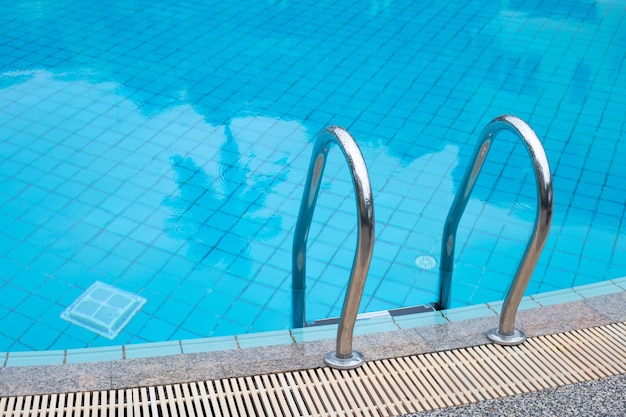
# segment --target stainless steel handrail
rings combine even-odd
[[[503,130],[510,131],[523,141],[532,161],[536,179],[538,202],[534,228],[503,305],[498,328],[487,332],[488,339],[501,345],[514,345],[522,343],[526,338],[522,331],[514,328],[515,316],[525,290],[547,239],[552,220],[553,208],[553,199],[552,178],[546,153],[535,132],[523,121],[515,116],[503,115],[491,121],[482,132],[472,158],[473,163],[469,166],[447,217],[445,224],[442,245],[442,255],[440,267],[440,289],[439,308],[450,308],[451,284],[453,268],[456,233],[458,225],[480,171],[496,134]]]
[[[343,128],[336,126],[330,126],[319,133],[314,146],[295,231],[293,245],[293,264],[292,289],[293,293],[292,324],[294,328],[305,327],[306,250],[307,240],[330,143],[336,143],[342,151],[351,171],[358,213],[357,246],[350,277],[337,332],[336,350],[327,354],[324,359],[329,366],[339,369],[351,369],[359,366],[365,361],[362,354],[352,350],[353,332],[365,282],[372,255],[374,240],[374,209],[372,193],[368,172],[361,151],[352,136]]]

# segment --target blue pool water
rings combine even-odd
[[[436,299],[438,273],[429,256],[438,261],[444,220],[481,129],[494,117],[510,112],[529,122],[544,144],[554,175],[555,209],[552,231],[526,294],[530,294],[626,276],[626,171],[622,168],[626,155],[626,6],[623,1],[483,1],[416,2],[407,0],[335,1],[242,1],[138,0],[130,2],[12,2],[0,0],[0,219],[0,351],[62,349],[193,338],[288,328],[290,317],[291,242],[315,133],[331,123],[346,127],[359,142],[369,168],[375,200],[376,245],[361,308],[363,312],[429,303]],[[452,305],[459,306],[503,299],[534,221],[536,199],[533,175],[526,151],[505,133],[494,144],[459,228]],[[307,318],[316,319],[339,315],[356,239],[355,205],[348,171],[338,150],[331,150],[309,240]]]

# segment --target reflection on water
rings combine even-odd
[[[436,145],[406,151],[408,146],[381,125],[405,126],[403,134],[452,125],[461,111],[471,116],[471,123],[455,127],[469,134],[497,115],[510,112],[524,117],[532,111],[535,97],[554,98],[553,109],[560,105],[559,89],[613,62],[621,65],[623,50],[609,52],[610,60],[595,56],[595,49],[586,51],[588,68],[578,71],[582,48],[567,48],[574,42],[585,45],[602,36],[595,15],[602,13],[601,4],[592,1],[566,2],[539,1],[478,4],[453,1],[448,6],[430,5],[426,14],[421,7],[406,7],[390,0],[373,0],[346,5],[341,13],[327,13],[333,8],[325,2],[289,2],[282,0],[241,3],[239,13],[229,20],[219,17],[229,5],[215,1],[197,3],[165,1],[158,4],[141,0],[100,4],[65,2],[61,11],[57,4],[46,0],[34,3],[6,5],[7,11],[0,18],[8,48],[0,56],[0,67],[6,70],[46,69],[56,73],[78,74],[93,82],[115,82],[120,93],[132,101],[148,119],[179,105],[190,105],[208,121],[220,126],[243,111],[255,114],[278,114],[315,123],[315,131],[330,123],[347,126],[355,135],[362,131],[361,142],[387,138],[382,144],[405,163],[435,149],[442,149],[443,136]],[[578,82],[569,97],[582,107],[582,98],[596,87],[590,82]],[[444,9],[452,11],[457,7],[473,17],[456,29]],[[331,40],[309,35],[321,26],[338,29],[331,39],[339,45],[323,46]],[[283,31],[293,21],[303,21],[302,25]],[[498,97],[502,100],[481,102],[481,97]],[[525,96],[520,104],[515,102],[518,95]],[[102,8],[110,18],[103,20]],[[357,34],[367,41],[356,41]]]
[[[382,284],[410,276],[416,256],[438,248],[442,221],[466,167],[480,129],[495,116],[510,112],[528,121],[546,144],[555,175],[556,213],[567,213],[567,227],[599,225],[598,214],[611,224],[596,242],[623,242],[623,171],[617,168],[624,154],[622,102],[624,25],[620,8],[608,2],[470,2],[457,0],[429,3],[376,0],[341,4],[316,0],[225,3],[214,0],[74,2],[44,0],[36,2],[7,2],[0,18],[0,123],[3,131],[0,172],[9,182],[0,187],[13,208],[9,222],[19,218],[47,228],[39,245],[51,248],[58,264],[71,252],[80,251],[78,258],[140,288],[134,267],[161,263],[165,249],[178,258],[181,246],[185,255],[221,271],[239,268],[238,276],[255,278],[256,283],[271,282],[289,271],[289,243],[276,235],[287,234],[294,223],[308,160],[307,139],[329,123],[346,126],[364,148],[377,200],[377,263],[370,270]],[[526,233],[536,199],[527,153],[516,140],[497,140],[479,178],[464,220],[469,244],[459,254],[459,261],[471,259],[477,272],[509,266],[488,260],[489,251],[476,247],[481,238],[493,243],[496,229],[507,239]],[[337,215],[337,230],[345,230],[344,212],[353,214],[352,190],[346,180],[347,210],[337,210],[341,181],[322,185],[333,203],[318,207],[320,229],[326,227],[326,216]],[[591,237],[579,230],[559,238],[559,246],[542,258],[551,268],[568,267],[581,248],[569,246],[570,235]],[[2,254],[33,270],[44,265],[46,276],[62,276],[68,271],[48,258],[36,265],[30,251],[7,250]],[[617,264],[606,276],[623,276],[621,244],[591,252],[596,261],[606,252]],[[53,213],[33,208],[31,183],[45,188],[45,204]],[[319,270],[327,267],[329,257],[342,257],[334,246],[320,249]],[[278,248],[282,248],[265,272],[253,267]],[[390,308],[402,292],[393,286],[385,303],[371,307]],[[72,241],[48,238],[71,228]],[[0,245],[23,241],[18,235],[0,241]],[[283,167],[292,167],[294,176],[286,180]],[[414,252],[406,249],[408,239],[415,239]],[[153,242],[157,249],[144,251]]]
[[[220,149],[217,175],[212,177],[190,157],[174,156],[170,158],[172,168],[176,174],[175,180],[179,192],[176,197],[166,197],[162,203],[173,211],[166,221],[166,230],[169,236],[176,239],[184,239],[188,241],[188,255],[192,260],[212,265],[222,265],[243,276],[248,276],[251,266],[249,254],[251,239],[267,239],[275,236],[281,231],[281,217],[276,214],[263,214],[267,197],[271,194],[272,188],[275,184],[286,180],[286,171],[282,171],[276,177],[252,173],[241,156],[237,142],[232,133],[230,125],[226,125],[224,133],[226,138]],[[233,257],[239,257],[240,261],[231,264]]]
[[[595,0],[584,0],[561,2],[556,2],[540,0],[509,0],[508,5],[511,10],[527,12],[530,17],[551,18],[561,20],[565,17],[569,19],[575,19],[587,22],[597,22],[597,5]]]

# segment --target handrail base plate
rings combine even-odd
[[[499,332],[499,329],[495,328],[487,332],[486,337],[491,341],[497,344],[508,346],[512,346],[521,344],[526,340],[527,336],[521,330],[515,329],[512,335],[504,335]]]
[[[329,366],[335,369],[344,370],[354,369],[361,366],[365,361],[364,357],[361,353],[356,351],[352,351],[352,356],[349,358],[339,358],[336,353],[336,351],[332,351],[324,356],[324,362]]]

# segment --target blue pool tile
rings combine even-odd
[[[187,316],[184,322],[180,323],[180,327],[186,329],[192,329],[201,336],[205,336],[212,335],[212,333],[220,323],[224,317],[224,315],[218,314],[211,310],[205,310],[198,308],[196,308]]]
[[[115,195],[120,198],[124,198],[128,200],[132,201],[138,196],[142,195],[145,190],[129,182],[125,182],[117,189]],[[127,172],[130,173],[133,171],[129,169],[125,169],[120,166],[118,166],[114,172],[116,173],[115,178],[124,179],[123,175]]]
[[[35,269],[49,273],[55,271],[62,266],[67,262],[67,256],[62,254],[58,255],[53,253],[43,253],[33,261],[30,266]]]
[[[12,279],[12,283],[20,289],[30,293],[34,293],[36,289],[42,285],[48,278],[44,273],[36,270],[28,269],[23,269]],[[11,296],[11,294],[7,292],[6,297]]]
[[[475,293],[477,288],[476,283],[472,282],[460,282],[462,281],[454,282],[453,280],[451,288],[452,306],[460,307],[458,306],[468,305]]]
[[[51,302],[43,298],[36,295],[37,294],[32,294],[16,307],[15,306],[14,311],[19,313],[27,317],[32,318],[36,320],[40,320],[42,316],[47,315],[47,310],[49,310],[51,306]]]
[[[471,299],[471,303],[474,304],[489,302],[495,300],[502,299],[506,294],[503,295],[503,288],[506,288],[506,285],[499,288],[494,289],[479,285],[474,292]]]
[[[8,252],[16,248],[21,242],[21,240],[12,236],[8,236],[7,234],[1,233],[0,234],[0,249],[4,253]]]
[[[108,271],[113,275],[121,275],[133,262],[115,254],[110,254],[98,262],[98,268]]]
[[[157,236],[151,244],[154,247],[172,254],[178,253],[186,244],[184,240],[180,239],[174,239],[162,234]],[[173,268],[181,270],[183,273],[194,268],[195,264],[184,258],[178,258],[176,259],[170,259],[168,262],[169,268]]]
[[[585,244],[584,238],[583,240],[581,236],[577,237],[579,238],[573,237],[565,237],[559,240],[559,247],[562,251],[567,252],[573,254],[580,254],[582,251]]]
[[[598,281],[598,274],[595,272],[590,274],[583,272],[578,272],[574,280],[573,286],[577,287],[580,286],[597,283]]]
[[[112,221],[107,224],[107,230],[111,232],[116,233],[122,236],[132,236],[136,238],[134,234],[140,223],[120,216],[115,216]]]
[[[192,310],[193,306],[177,300],[173,299],[169,299],[162,305],[156,313],[159,317],[171,324],[175,326],[183,322]]]
[[[107,200],[115,196],[114,194],[117,189],[123,184],[123,180],[113,178],[108,176],[102,176],[93,182],[92,187],[94,190],[98,190],[103,192],[107,194]],[[103,204],[101,201],[99,205]]]
[[[583,252],[583,256],[606,264],[610,262],[611,257],[613,250],[613,245],[607,244],[605,235],[605,238],[600,237],[597,241],[586,241]]]
[[[22,221],[30,223],[39,225],[44,224],[49,221],[53,215],[53,212],[47,208],[38,207],[34,205],[29,211],[25,213],[21,218]],[[32,204],[38,204],[36,202]]]
[[[9,350],[9,349],[13,344],[15,340],[15,336],[11,334],[6,334],[5,336],[4,332],[0,332],[0,351]],[[7,313],[8,312],[3,310],[5,309],[0,309],[0,322]]]
[[[291,304],[293,298],[293,294],[289,286],[284,285],[282,289],[277,290],[272,296],[272,297],[267,303],[265,308],[270,308],[276,311],[284,312],[286,315],[289,310],[284,307]]]
[[[151,244],[155,239],[161,235],[162,230],[145,224],[141,224],[132,232],[132,237],[137,240],[144,243]]]
[[[51,350],[57,350],[77,348],[83,348],[89,345],[90,342],[93,342],[93,335],[86,339],[79,339],[74,337],[66,332],[68,326],[63,326],[59,332],[60,336],[54,341],[50,347]],[[96,346],[94,343],[90,346]]]
[[[69,198],[73,198],[78,195],[79,195],[85,191],[87,187],[81,184],[67,181],[56,188],[55,192],[61,195]],[[73,174],[77,176],[77,173]]]
[[[367,311],[378,311],[392,309],[398,306],[398,302],[393,302],[383,299],[378,298],[374,296],[368,296],[369,300],[366,304],[364,302],[361,307],[365,307]],[[364,294],[368,295],[367,293]]]
[[[290,327],[291,319],[291,312],[284,308],[285,303],[277,305],[281,310],[276,310],[266,307],[260,315],[256,318],[252,324],[253,331],[269,331],[279,329],[286,329]]]
[[[208,289],[206,285],[198,284],[192,282],[186,281],[182,281],[175,291],[171,295],[173,299],[180,301],[189,306],[195,306],[206,296]],[[183,276],[184,278],[185,274],[179,272],[178,276]]]
[[[177,327],[161,319],[154,317],[148,321],[139,334],[139,336],[146,340],[151,341],[168,340],[172,334],[176,331]]]
[[[230,296],[232,299],[236,299],[239,294],[249,285],[249,281],[246,280],[233,274],[227,274],[229,273],[223,275],[217,283],[212,286],[213,291],[216,291]]]
[[[76,253],[74,259],[81,264],[86,265],[95,265],[104,258],[108,255],[108,251],[103,250],[92,246],[85,246]]]
[[[36,225],[25,222],[11,222],[8,226],[4,228],[3,232],[8,235],[16,239],[23,241],[30,235],[34,233],[37,229]]]
[[[9,284],[2,288],[3,305],[7,308],[12,309],[29,297],[29,293],[13,285]]]
[[[132,202],[126,199],[117,196],[114,194],[108,197],[105,201],[100,204],[99,208],[111,214],[115,214],[116,215],[120,213],[132,203]],[[93,215],[93,218],[92,222],[95,224],[100,224],[105,218],[106,214],[102,214],[102,218],[99,219],[97,216],[92,213],[90,213],[87,218],[91,219]],[[94,208],[94,213],[99,213],[98,208]]]
[[[506,275],[514,276],[517,267],[520,263],[524,249],[523,245],[515,243],[511,243],[507,245],[499,245],[494,252],[492,257],[489,262],[489,270],[498,273]]]
[[[226,336],[231,335],[244,334],[248,329],[248,325],[241,323],[235,322],[230,320],[226,317],[222,317],[222,320],[219,321],[208,336]]]
[[[89,204],[93,206],[96,206],[100,204],[108,198],[108,194],[98,190],[92,188],[88,188],[76,198],[83,203]],[[80,177],[84,179],[84,175]]]
[[[8,282],[9,279],[11,279],[18,274],[23,271],[23,266],[9,259],[8,259],[3,262],[4,267],[2,277],[0,277],[0,283],[4,281]],[[0,240],[2,237],[0,235]]]
[[[286,282],[291,283],[291,273],[278,268],[276,268],[271,265],[263,265],[255,277],[255,283],[277,288],[284,287]],[[314,276],[318,276],[321,272],[320,268],[323,268],[323,264],[314,262],[307,262],[306,267],[307,275]]]
[[[473,265],[482,266],[487,265],[489,259],[492,253],[480,248],[469,247],[465,247],[460,254],[460,259],[462,259],[469,264]]]
[[[348,283],[350,276],[352,259],[349,256],[341,261],[329,261],[321,275],[312,277],[312,281],[316,282],[324,283],[335,286],[343,287]]]
[[[182,324],[171,336],[170,338],[173,340],[180,340],[191,339],[195,338],[200,337],[204,334],[203,333],[186,329]]]
[[[121,331],[119,337],[115,339],[117,342],[118,338],[120,342],[130,335],[140,334],[142,330],[151,319],[153,316],[153,312],[149,310],[148,306],[150,305],[149,300],[142,308],[128,323]]]
[[[143,252],[142,254],[136,257],[136,261],[145,265],[150,266],[159,270],[165,265],[171,256],[168,252],[162,250],[151,246],[148,246]]]
[[[209,311],[217,315],[225,315],[227,310],[229,309],[233,301],[231,297],[226,294],[216,291],[211,290],[206,293],[202,300],[198,305],[198,308],[205,311]]]

